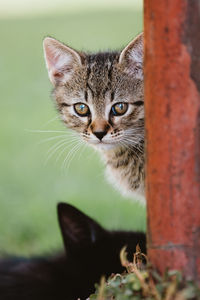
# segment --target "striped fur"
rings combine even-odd
[[[144,196],[144,106],[143,77],[143,35],[139,34],[124,50],[117,52],[102,52],[94,54],[89,54],[77,51],[51,38],[45,38],[44,44],[45,57],[50,79],[54,87],[53,95],[59,111],[66,126],[78,132],[81,138],[101,152],[107,167],[107,174],[109,179],[123,194],[134,195],[137,193]],[[82,116],[78,115],[74,107],[76,103],[81,103],[87,106],[89,112],[87,116]],[[120,103],[125,104],[128,110],[122,115],[115,115],[113,111],[115,105]]]

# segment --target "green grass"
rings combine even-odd
[[[140,229],[145,229],[145,209],[138,204],[123,198],[107,184],[104,178],[104,167],[97,154],[91,149],[84,151],[81,156],[77,154],[72,161],[68,169],[62,170],[62,158],[56,163],[56,155],[52,156],[46,164],[44,164],[48,151],[54,141],[38,144],[42,140],[57,135],[53,133],[33,133],[27,130],[64,130],[64,126],[57,120],[47,124],[49,120],[57,116],[53,103],[50,99],[51,86],[49,82],[43,59],[42,40],[45,36],[50,35],[76,48],[92,50],[120,48],[128,43],[136,34],[142,30],[142,15],[140,11],[113,11],[98,11],[91,13],[64,14],[62,15],[19,19],[1,20],[0,25],[1,46],[0,51],[1,81],[1,89],[0,112],[1,116],[0,137],[1,144],[0,153],[0,251],[19,254],[35,254],[52,250],[59,247],[61,241],[56,218],[56,204],[60,201],[68,202],[73,204],[96,219],[107,228]]]

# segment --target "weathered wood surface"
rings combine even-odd
[[[147,158],[147,176],[146,180],[148,225],[148,254],[151,261],[161,272],[167,268],[183,270],[186,275],[200,281],[200,0],[169,0],[165,1],[155,0],[144,0],[145,60],[145,98],[146,120],[146,131],[147,143],[146,148]]]

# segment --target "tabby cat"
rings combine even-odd
[[[144,179],[145,175],[144,166],[144,103],[143,80],[143,34],[140,34],[121,51],[117,52],[102,52],[94,54],[89,54],[77,51],[52,38],[48,37],[44,39],[44,51],[46,63],[50,80],[54,87],[53,95],[56,101],[58,109],[65,124],[70,128],[79,133],[81,138],[101,152],[107,167],[107,176],[123,194],[135,196],[135,193],[144,196]]]
[[[109,276],[112,272],[118,273],[124,271],[120,263],[119,254],[122,247],[126,244],[130,260],[138,242],[143,252],[146,252],[145,238],[145,234],[137,232],[108,231],[104,229],[92,219],[74,207],[68,204],[60,203],[58,206],[58,217],[66,252],[52,257],[24,258],[8,257],[0,260],[0,300],[77,300],[78,298],[85,299],[94,291],[94,284],[100,280],[103,275]]]

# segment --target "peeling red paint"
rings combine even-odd
[[[194,59],[199,62],[198,58],[193,58],[193,48],[195,48],[194,53],[200,53],[200,42],[196,43],[198,51],[195,46],[194,36],[192,42],[188,32],[188,23],[192,17],[192,6],[188,0],[170,0],[166,1],[152,0],[145,0],[144,30],[145,34],[145,94],[147,153],[147,177],[146,181],[148,220],[148,250],[151,261],[162,271],[167,267],[181,269],[189,276],[200,281],[200,182],[199,178],[200,170],[200,135],[199,131],[200,93],[198,87]],[[194,31],[200,33],[200,22],[196,23],[194,21],[189,27],[197,26]],[[200,19],[200,10],[194,14],[199,16],[196,20]]]

